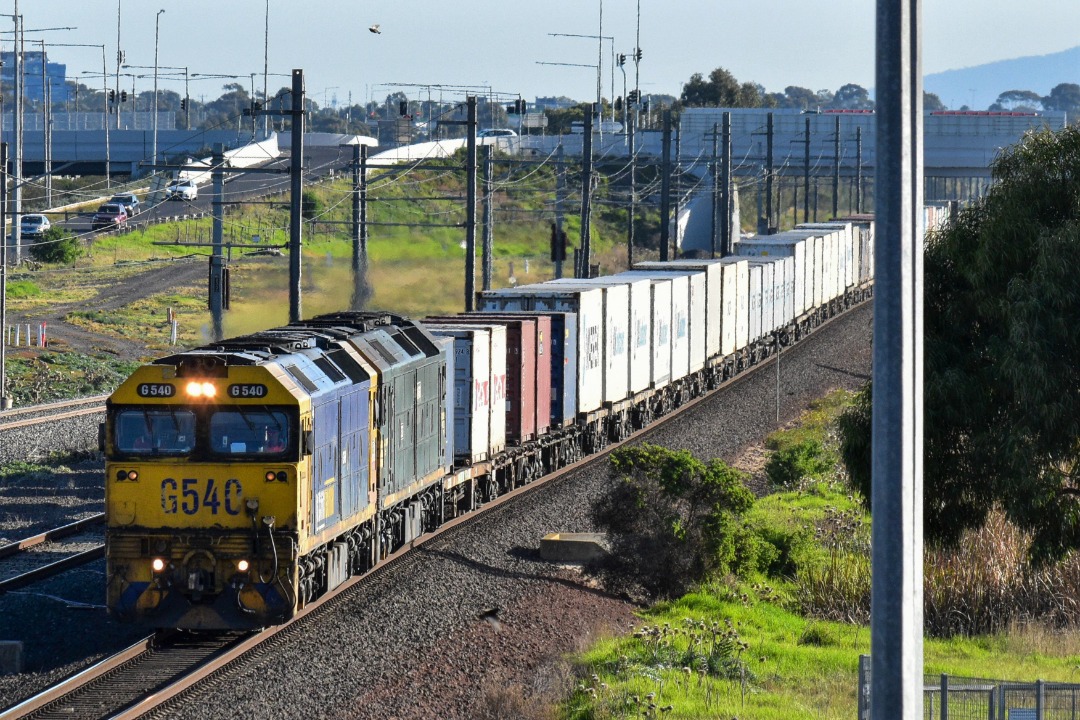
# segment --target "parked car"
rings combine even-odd
[[[37,214],[28,214],[22,216],[20,223],[20,232],[22,237],[29,238],[37,238],[41,237],[50,229],[51,225],[50,221],[45,215]]]
[[[92,224],[92,230],[109,229],[116,229],[126,224],[128,217],[125,207],[119,203],[113,203],[109,202],[100,206],[93,217]]]
[[[124,205],[128,217],[133,216],[137,211],[140,204],[138,197],[133,193],[121,193],[112,196],[108,202]]]
[[[477,135],[478,138],[511,137],[515,137],[518,135],[514,130],[506,128],[492,128],[488,129],[480,130]]]
[[[198,193],[197,185],[191,180],[177,180],[166,187],[164,192],[166,200],[185,200],[187,201],[196,200]]]

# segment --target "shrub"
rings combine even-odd
[[[695,583],[709,575],[726,572],[748,572],[771,562],[774,551],[745,529],[742,517],[755,500],[744,484],[745,475],[717,459],[705,463],[684,450],[672,450],[650,445],[619,449],[611,455],[611,472],[617,479],[607,494],[599,499],[593,509],[596,525],[609,534],[613,552],[607,567],[609,579],[625,578],[650,594],[672,596],[684,593]]]
[[[820,441],[813,439],[805,439],[795,444],[789,445],[773,452],[765,467],[766,474],[774,485],[785,487],[795,487],[803,478],[822,479],[832,466],[825,450]]]
[[[77,238],[68,231],[58,227],[52,227],[29,247],[29,253],[32,258],[40,262],[63,264],[73,263],[82,253],[82,249]]]
[[[836,423],[840,434],[840,454],[848,475],[850,487],[862,496],[866,509],[870,511],[871,489],[871,450],[872,386],[868,382],[856,396],[852,405],[841,414]]]
[[[314,219],[323,213],[323,202],[315,193],[308,191],[302,192],[301,203],[301,214],[304,219]]]

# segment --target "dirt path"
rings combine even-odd
[[[148,265],[146,271],[134,275],[123,281],[102,287],[94,298],[83,302],[55,304],[27,313],[8,312],[8,324],[17,322],[35,324],[46,321],[50,346],[89,355],[105,353],[127,360],[139,360],[158,353],[144,344],[128,339],[116,338],[93,332],[67,322],[67,315],[72,311],[93,310],[110,311],[126,306],[143,299],[176,288],[187,287],[204,281],[207,270],[205,259],[186,258],[162,264]]]

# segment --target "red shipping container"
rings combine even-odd
[[[538,436],[546,434],[550,428],[551,420],[552,392],[552,355],[551,316],[538,312],[502,313],[486,312],[475,312],[471,317],[496,318],[510,320],[527,319],[536,321],[535,334],[535,379],[536,417],[536,432]]]

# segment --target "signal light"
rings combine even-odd
[[[399,102],[399,115],[403,117],[408,116],[408,102],[403,100]]]
[[[637,48],[635,54],[635,60],[639,62],[642,58],[642,50],[639,48]]]
[[[250,566],[248,561],[246,559],[242,559],[237,562],[237,569],[239,572],[244,573],[248,571]]]
[[[125,91],[121,91],[121,102],[125,102],[126,103],[128,99],[128,94],[125,89]]]
[[[186,110],[187,104],[187,100],[186,98],[182,98],[180,102],[180,106],[181,110]]]
[[[158,573],[162,572],[165,568],[165,560],[161,558],[154,558],[152,562],[152,568],[154,572]]]
[[[137,471],[131,469],[126,475],[126,479],[129,481],[137,481],[139,476]]]
[[[618,57],[618,66],[624,66],[626,62],[627,57],[626,54],[619,54]]]
[[[116,93],[115,90],[110,90],[109,93],[109,102],[115,102],[116,97]]]

